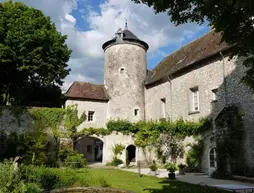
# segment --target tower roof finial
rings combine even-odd
[[[127,20],[126,18],[125,20],[125,30],[127,30],[128,29]]]

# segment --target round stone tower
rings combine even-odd
[[[141,120],[144,120],[145,116],[144,91],[144,85],[146,78],[147,72],[147,68],[146,53],[149,47],[147,43],[137,38],[127,27],[127,22],[123,31],[120,27],[117,31],[114,38],[104,43],[102,47],[105,53],[104,74],[104,83],[108,94],[110,99],[108,105],[107,119],[125,119],[133,122]]]

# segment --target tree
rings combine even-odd
[[[4,102],[8,101],[17,104],[25,100],[26,94],[32,87],[58,87],[62,85],[64,79],[69,73],[70,69],[66,69],[71,52],[65,43],[67,36],[63,35],[57,31],[55,25],[51,22],[50,18],[45,16],[41,11],[27,6],[21,3],[14,3],[10,1],[4,3],[0,3],[0,82],[1,94],[4,93],[3,98]]]
[[[172,22],[178,25],[190,22],[195,22],[199,24],[203,24],[207,20],[215,30],[215,32],[221,32],[222,36],[222,40],[229,44],[228,45],[232,46],[232,56],[235,55],[247,57],[243,63],[243,64],[248,70],[243,78],[243,82],[250,86],[254,91],[254,40],[254,0],[176,0],[131,0],[137,3],[143,3],[149,6],[154,8],[155,13],[166,12],[169,16]]]

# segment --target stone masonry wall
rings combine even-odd
[[[106,121],[107,111],[108,102],[95,101],[91,101],[87,100],[88,101],[82,100],[84,101],[78,100],[70,100],[70,99],[66,101],[66,106],[77,105],[78,115],[78,116],[82,116],[80,115],[85,112],[87,116],[88,116],[88,111],[94,111],[93,121],[88,121],[88,117],[87,118],[87,120],[81,124],[78,128],[78,131],[82,130],[82,129],[91,127],[96,128],[105,128],[107,120]]]
[[[146,64],[146,51],[141,47],[137,45],[133,44],[118,44],[110,47],[105,50],[105,58],[104,83],[110,98],[108,106],[107,117],[109,119],[126,119],[132,121],[144,120],[144,82],[146,78],[146,71],[147,73]],[[138,109],[138,114],[136,117],[134,114],[134,109]]]
[[[18,133],[22,133],[28,129],[32,128],[33,124],[33,120],[30,115],[26,112],[22,113],[19,117],[16,117],[12,112],[12,111],[7,108],[0,112],[0,131],[3,130],[8,133],[16,132]]]
[[[254,162],[254,150],[252,141],[254,138],[254,105],[251,92],[247,87],[239,82],[244,73],[244,68],[241,67],[242,59],[236,58],[229,61],[229,57],[225,57],[225,59],[219,58],[210,61],[209,64],[193,70],[157,86],[146,89],[145,93],[146,113],[146,120],[152,119],[160,117],[160,99],[165,97],[166,101],[166,116],[172,120],[182,118],[186,120],[197,120],[202,117],[209,116],[215,118],[226,104],[238,104],[245,113],[244,122],[245,122],[246,132],[244,146],[246,162],[248,165],[253,166]],[[191,102],[192,97],[190,88],[198,87],[199,93],[199,111],[193,112],[191,107],[192,101]],[[216,144],[211,144],[209,140],[207,140],[202,164],[204,170],[208,171],[208,150]],[[218,89],[217,94],[217,101],[213,101],[213,89]],[[224,65],[224,71],[223,68],[223,63]]]

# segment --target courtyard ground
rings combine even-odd
[[[201,182],[206,184],[210,186],[212,185],[221,184],[234,184],[245,185],[254,186],[254,184],[253,183],[243,182],[232,180],[226,180],[214,179],[203,173],[187,173],[184,175],[178,175],[176,176],[178,181],[194,184],[200,184]],[[167,178],[168,172],[167,173],[166,169],[160,169],[159,168],[157,177],[160,178]],[[150,171],[150,169],[148,168],[142,168],[141,171],[141,173],[145,175],[149,175]],[[123,170],[131,172],[137,173],[137,169],[121,169]]]
[[[204,183],[209,186],[219,184],[234,184],[245,185],[254,186],[254,183],[248,182],[244,182],[232,180],[226,180],[214,179],[203,173],[187,173],[184,175],[178,175],[177,171],[176,173],[177,177],[176,175],[178,181],[194,184],[197,184]],[[158,169],[158,172],[156,177],[161,178],[167,178],[168,176],[168,171],[165,169],[160,169],[162,168]],[[100,163],[93,163],[89,165],[89,167],[96,168],[108,168],[104,164]],[[123,168],[120,170],[136,173],[137,177],[138,175],[138,169],[136,168],[132,169],[132,168],[125,169],[127,168]],[[150,175],[150,169],[148,168],[141,168],[141,174],[146,175]]]
[[[186,192],[193,193],[206,193],[225,192],[223,191],[218,191],[217,189],[211,188],[208,189],[200,186],[179,181],[171,181],[165,178],[157,178],[152,176],[148,176],[144,175],[141,177],[138,176],[137,173],[125,171],[117,169],[94,168],[88,169],[89,173],[91,179],[96,178],[101,178],[105,179],[108,184],[113,188],[118,188],[132,191],[136,193],[188,193]],[[81,170],[79,170],[79,175],[83,175]],[[84,174],[87,175],[87,173]]]

